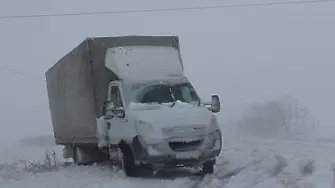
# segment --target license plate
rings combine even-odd
[[[199,152],[197,151],[190,151],[186,152],[183,152],[177,153],[176,158],[179,159],[191,159],[198,158],[199,156]]]

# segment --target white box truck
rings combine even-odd
[[[46,72],[47,89],[54,135],[56,144],[64,146],[63,154],[64,158],[72,158],[76,164],[88,164],[104,160],[110,160],[124,169],[127,176],[134,176],[136,171],[144,165],[154,169],[183,166],[194,167],[201,167],[204,173],[213,173],[216,157],[220,154],[222,145],[222,134],[215,113],[220,112],[220,101],[218,95],[213,95],[211,101],[207,102],[202,101],[196,91],[185,75],[179,45],[179,38],[175,36],[121,36],[117,37],[104,37],[88,38],[63,57]]]

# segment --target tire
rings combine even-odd
[[[135,163],[134,156],[131,150],[128,146],[122,145],[120,149],[121,149],[121,167],[124,171],[126,175],[126,176],[131,177],[135,177],[137,168],[136,167]]]
[[[212,160],[211,160],[204,162],[202,165],[202,170],[204,174],[213,174],[214,172],[214,161]]]

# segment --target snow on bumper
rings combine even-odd
[[[157,165],[181,165],[192,166],[199,165],[205,161],[213,159],[219,155],[222,147],[222,142],[221,133],[219,130],[207,135],[169,139],[155,144],[144,144],[140,137],[136,137],[133,144],[133,147],[136,159],[137,160],[143,163]]]

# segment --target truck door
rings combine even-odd
[[[109,142],[112,144],[118,144],[120,140],[124,137],[124,130],[125,118],[115,116],[108,120],[109,124],[109,128],[108,132]],[[124,106],[123,101],[124,101],[120,91],[120,88],[118,84],[113,84],[110,86],[109,93],[109,100],[113,103],[114,107],[120,107],[124,108]]]

